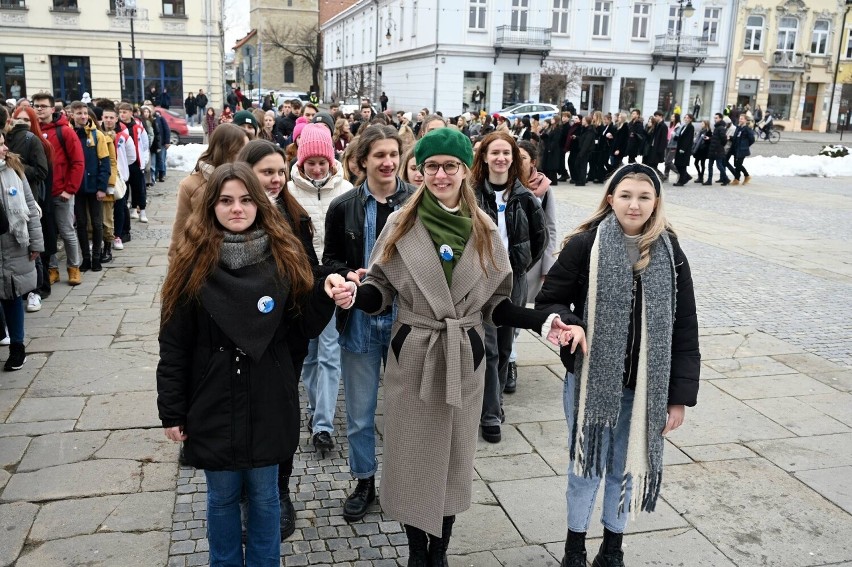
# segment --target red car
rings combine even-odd
[[[171,139],[170,143],[176,145],[180,143],[181,139],[189,136],[189,129],[186,121],[181,115],[174,111],[157,106],[155,110],[159,111],[166,121],[171,131]]]

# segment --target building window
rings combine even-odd
[[[610,18],[612,3],[611,1],[595,1],[594,4],[592,37],[609,37]]]
[[[361,39],[362,47],[362,53],[364,53],[366,45],[366,30],[362,28],[362,35]]]
[[[412,4],[412,37],[416,37],[417,23],[418,5],[417,0],[414,0]]]
[[[80,99],[83,92],[90,92],[91,76],[89,57],[63,56],[51,56],[51,72],[53,83],[53,94],[55,99],[68,102]]]
[[[513,104],[526,101],[529,97],[529,88],[531,75],[527,74],[512,74],[506,73],[503,78],[503,109]]]
[[[762,37],[764,22],[764,18],[761,16],[748,16],[745,34],[745,42],[744,51],[760,52],[762,49]]]
[[[511,29],[514,31],[527,31],[528,9],[529,0],[512,0],[511,19]]]
[[[144,93],[149,93],[153,87],[157,93],[162,93],[164,88],[172,95],[173,103],[180,104],[182,98],[180,93],[183,93],[183,82],[182,61],[176,60],[153,60],[144,59],[144,72],[142,76],[144,80]],[[134,86],[139,80],[139,59],[134,65],[134,60],[128,58],[124,59],[125,84],[122,89],[122,97],[133,101]]]
[[[66,11],[78,11],[78,4],[77,0],[53,0],[53,10]]]
[[[185,4],[184,0],[163,0],[163,15],[168,16],[185,16]]]
[[[284,83],[295,83],[295,72],[294,65],[293,61],[288,59],[288,60],[284,62]]]
[[[469,0],[469,29],[483,30],[485,29],[486,7],[487,0]]]
[[[777,44],[777,51],[794,52],[796,44],[798,27],[798,18],[785,17],[780,19]]]
[[[404,29],[405,17],[404,6],[400,6],[399,23],[399,40],[402,41],[404,34]]]
[[[828,46],[827,44],[829,35],[830,23],[828,20],[815,20],[814,28],[811,46],[811,53],[815,55],[826,55]]]
[[[625,112],[630,113],[633,109],[642,107],[644,99],[645,79],[639,78],[621,78],[621,88],[619,96],[619,110]]]
[[[553,0],[552,31],[552,33],[559,34],[568,34],[568,28],[570,0]]]
[[[847,40],[846,55],[846,59],[852,59],[852,28],[851,28],[847,30]]]
[[[8,55],[0,54],[0,92],[6,93],[10,98],[17,99],[27,96],[23,55]]]
[[[0,8],[26,8],[26,0],[0,0]]]
[[[766,111],[772,113],[773,117],[782,120],[788,120],[790,116],[793,89],[794,81],[774,81],[770,80],[769,83],[767,104]]]
[[[650,14],[651,4],[643,2],[637,2],[634,4],[633,13],[632,38],[635,39],[648,39],[649,18]]]
[[[668,35],[676,35],[680,33],[680,27],[679,27],[682,23],[678,16],[679,7],[677,5],[669,6],[669,13],[667,31]]]
[[[714,44],[718,43],[718,31],[721,18],[721,8],[705,8],[704,13],[704,17],[702,39],[710,43]]]

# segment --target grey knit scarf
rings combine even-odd
[[[589,287],[586,310],[588,357],[578,353],[576,364],[575,419],[571,434],[571,456],[575,463],[575,473],[584,476],[602,476],[602,458],[606,458],[607,470],[613,465],[613,432],[619,418],[632,295],[633,273],[624,242],[623,231],[612,213],[599,224],[591,253],[589,273]],[[675,309],[676,283],[672,246],[665,232],[651,247],[650,263],[642,273],[642,326],[635,331],[641,341],[639,363],[619,513],[625,510],[624,497],[627,479],[632,478],[633,493],[629,509],[633,514],[638,510],[653,511],[660,491],[664,440],[661,434],[666,422],[671,360],[671,339]],[[610,438],[608,455],[601,454],[603,436]]]
[[[258,263],[268,257],[270,253],[269,238],[266,232],[260,229],[238,234],[225,232],[220,254],[220,263],[224,266],[233,270]]]

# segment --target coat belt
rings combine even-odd
[[[462,331],[476,326],[482,323],[482,315],[480,311],[462,318],[454,319],[435,320],[410,311],[399,309],[397,319],[400,323],[415,327],[431,330],[429,341],[425,356],[424,370],[420,387],[420,399],[425,402],[430,401],[435,377],[433,371],[429,371],[425,366],[431,363],[434,369],[434,362],[439,354],[436,349],[440,339],[444,337],[442,346],[445,354],[447,372],[446,379],[446,404],[461,408],[461,353],[463,348],[462,339]]]

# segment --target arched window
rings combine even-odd
[[[295,83],[294,70],[294,65],[292,60],[288,60],[284,62],[284,83]]]

